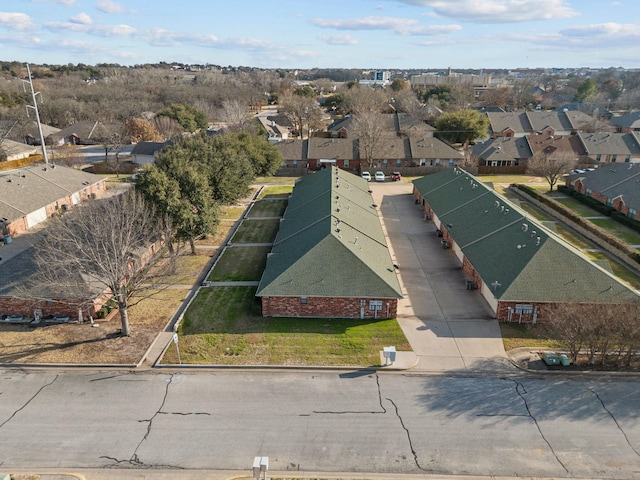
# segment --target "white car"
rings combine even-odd
[[[385,180],[385,176],[384,172],[380,171],[376,171],[378,172],[375,172],[375,181],[378,182],[384,182]]]
[[[366,171],[365,171],[361,173],[361,177],[369,182],[372,178],[370,172]]]

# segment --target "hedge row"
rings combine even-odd
[[[582,217],[572,210],[558,202],[547,196],[539,193],[534,189],[528,186],[520,184],[513,184],[512,186],[524,192],[568,218],[593,234],[613,247],[624,252],[638,263],[640,263],[640,254],[634,249],[627,244],[608,232]],[[597,202],[599,206],[605,209],[597,208],[595,209],[619,222],[619,217],[623,217],[640,225],[640,223],[619,213],[612,208]],[[558,190],[564,193],[569,194],[582,202],[582,198],[594,201],[594,199],[585,196],[559,185]],[[583,202],[587,205],[591,207],[591,202]]]

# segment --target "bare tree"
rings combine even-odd
[[[550,334],[550,336],[558,338],[561,344],[566,350],[572,363],[576,363],[580,352],[586,340],[586,332],[585,319],[590,318],[590,305],[566,303],[562,304],[558,304],[549,310],[544,327]]]
[[[78,147],[72,146],[66,146],[56,147],[55,145],[51,145],[52,159],[56,164],[64,165],[68,167],[78,167],[86,163],[86,159],[82,152]]]
[[[345,92],[343,101],[345,110],[354,114],[358,114],[370,112],[375,113],[382,113],[389,104],[389,95],[383,89],[374,89],[364,86],[356,85]]]
[[[155,116],[151,122],[156,130],[164,140],[168,140],[177,136],[181,134],[182,130],[180,126],[177,121],[168,117],[164,116]]]
[[[162,237],[155,215],[145,201],[137,193],[129,192],[103,200],[92,201],[77,207],[64,216],[54,219],[37,241],[35,260],[41,273],[39,281],[48,281],[75,292],[88,290],[88,285],[93,292],[103,292],[116,301],[121,319],[122,335],[126,336],[130,334],[128,311],[131,297],[140,290],[145,279],[145,268],[154,256],[147,255],[151,245]]]
[[[218,116],[222,122],[226,123],[228,127],[231,131],[245,131],[250,118],[250,114],[249,109],[246,104],[237,99],[227,100],[222,102],[222,107],[218,113]]]
[[[569,152],[560,152],[554,155],[552,154],[548,155],[543,152],[539,152],[527,161],[527,173],[538,176],[544,177],[549,184],[551,192],[558,181],[562,176],[569,173],[575,166],[577,162],[575,155]]]
[[[322,110],[315,99],[299,95],[291,94],[286,94],[281,97],[280,102],[279,112],[285,115],[292,124],[299,137],[303,138],[305,131],[310,137],[312,130],[319,128],[320,120],[323,116]]]
[[[376,112],[367,112],[357,115],[354,119],[352,129],[354,135],[358,140],[359,157],[365,160],[366,164],[369,168],[373,168],[373,162],[375,155],[382,140],[382,135],[384,128],[381,119],[381,114]]]

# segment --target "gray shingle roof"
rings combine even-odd
[[[490,130],[496,133],[504,132],[509,127],[517,134],[528,134],[542,131],[550,127],[557,132],[570,132],[573,130],[579,130],[592,119],[589,116],[581,112],[575,111],[562,112],[533,111],[529,112],[486,112],[490,122]]]
[[[355,145],[353,139],[341,138],[331,138],[313,137],[308,140],[308,158],[313,159],[352,159],[357,158],[356,152],[354,151]]]
[[[616,126],[629,128],[636,129],[640,129],[640,111],[636,111],[628,114],[616,117],[611,118],[610,123]]]
[[[521,159],[527,159],[533,156],[531,149],[526,137],[499,137],[484,141],[473,146],[472,151],[472,155],[487,161],[499,161]]]
[[[482,184],[477,178],[457,168],[430,175],[414,181],[414,185],[436,214],[451,236],[496,298],[503,301],[528,302],[598,302],[607,303],[640,302],[640,297],[610,274],[592,262],[510,202]]]
[[[103,180],[102,177],[75,169],[62,166],[49,167],[45,170],[43,164],[38,164],[10,171],[0,172],[0,218],[7,218],[10,222],[22,217],[56,201],[71,195],[84,189],[89,185],[95,184]]]
[[[614,154],[624,156],[629,155],[640,156],[640,147],[638,139],[634,133],[619,133],[601,132],[595,133],[578,134],[588,154],[593,155],[602,154],[607,155]],[[624,160],[622,157],[620,160]]]
[[[296,160],[305,161],[307,160],[308,140],[296,139],[288,139],[275,143],[275,145],[280,151],[284,160]]]
[[[640,212],[640,164],[627,163],[629,164],[610,164],[596,170],[580,174],[573,175],[568,178],[574,180],[579,178],[584,187],[589,189],[594,192],[598,192],[611,199],[621,197],[624,202],[627,206]]]
[[[366,181],[350,173],[333,167],[302,178],[295,186],[257,291],[257,296],[292,296],[402,298],[402,294],[381,227]]]

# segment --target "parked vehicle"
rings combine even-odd
[[[385,176],[384,172],[380,171],[376,171],[378,172],[375,172],[375,181],[378,182],[384,182],[385,180]]]
[[[401,176],[400,172],[392,172],[391,179],[393,181],[397,181],[401,180]]]
[[[365,171],[361,173],[361,177],[366,180],[369,181],[371,181],[372,178],[370,172],[366,171]]]

